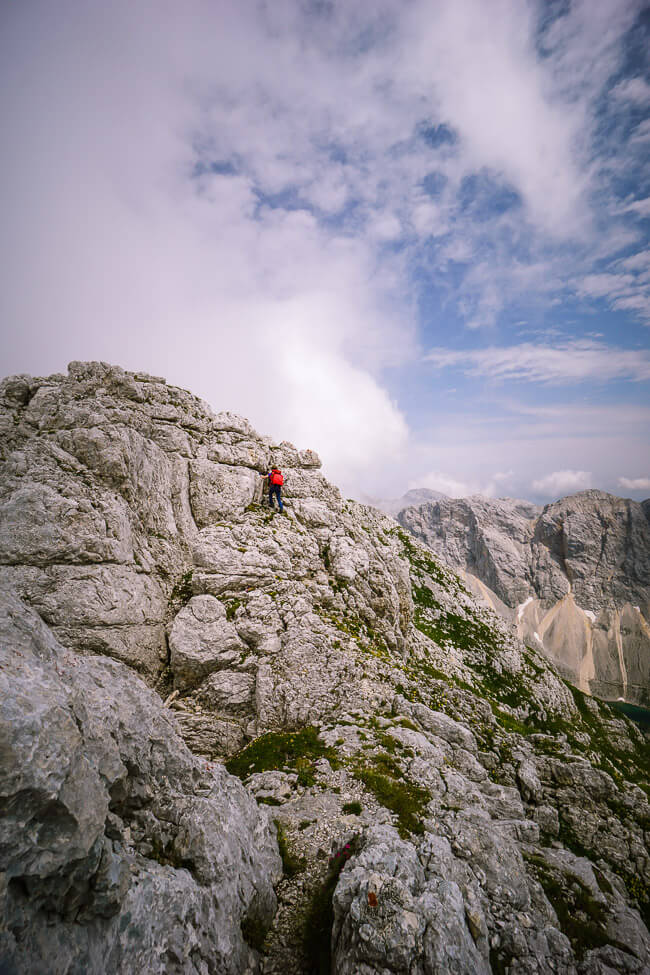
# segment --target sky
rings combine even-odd
[[[0,374],[62,372],[72,359],[96,359],[159,375],[204,397],[215,410],[231,409],[248,417],[259,431],[319,451],[327,474],[349,496],[393,497],[419,486],[457,496],[478,493],[547,502],[590,486],[639,500],[650,496],[650,7],[636,0],[424,0],[110,0],[6,0],[0,6],[0,202]]]

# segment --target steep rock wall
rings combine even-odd
[[[455,568],[477,578],[487,589],[483,593],[495,608],[510,607],[520,635],[526,642],[539,645],[569,679],[586,691],[610,699],[621,697],[632,702],[647,703],[650,699],[650,530],[646,509],[640,504],[590,489],[541,508],[524,502],[480,498],[448,499],[401,511],[398,521]]]

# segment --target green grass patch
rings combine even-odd
[[[175,603],[180,603],[184,605],[193,597],[193,587],[192,585],[193,573],[191,569],[180,577],[173,586],[170,596],[170,602]]]
[[[650,744],[645,740],[641,742],[634,741],[633,751],[617,748],[608,723],[621,717],[616,710],[606,703],[594,698],[590,698],[565,680],[565,684],[571,693],[581,718],[582,727],[573,726],[568,728],[568,737],[573,747],[584,752],[584,746],[574,738],[573,731],[582,731],[588,733],[590,740],[590,756],[599,767],[610,774],[619,787],[625,781],[635,783],[650,796]]]
[[[363,755],[367,764],[355,766],[352,774],[374,795],[378,802],[396,815],[398,819],[398,831],[403,838],[411,834],[422,834],[424,830],[422,819],[431,796],[428,790],[413,784],[404,778],[404,774],[397,760],[389,753],[379,752],[371,755]]]
[[[499,641],[495,638],[495,634],[491,627],[476,618],[462,616],[448,611],[442,611],[436,619],[425,618],[421,612],[416,611],[416,626],[421,629],[424,625],[428,629],[422,630],[439,644],[443,646],[449,643],[461,649],[471,650],[481,648],[493,653],[499,649]]]
[[[420,729],[411,721],[405,717],[398,717],[395,722],[396,725],[403,728],[416,732],[420,733]]]
[[[404,529],[397,528],[392,531],[399,539],[404,549],[404,553],[412,568],[426,574],[444,589],[456,588],[466,592],[459,579],[444,571],[439,563],[433,555],[429,555],[421,548],[415,544],[413,538]]]
[[[238,608],[242,605],[242,601],[236,598],[229,601],[226,605],[226,617],[230,622],[235,616]]]
[[[618,875],[625,885],[631,898],[636,900],[645,925],[650,929],[650,886],[638,876],[632,864],[631,870],[627,870],[616,862],[608,861],[608,865],[612,871]],[[559,838],[565,846],[571,850],[576,856],[585,857],[593,861],[603,855],[597,839],[593,848],[585,847],[575,833],[568,822],[561,816]],[[604,876],[596,874],[596,879],[602,891],[612,887]]]
[[[357,801],[352,801],[343,805],[342,810],[344,814],[360,815],[363,808],[361,803]]]
[[[257,738],[237,755],[227,761],[226,770],[242,780],[255,773],[289,767],[297,772],[299,784],[306,786],[313,785],[315,780],[313,765],[319,758],[326,758],[335,769],[340,765],[334,749],[324,744],[318,736],[318,729],[312,725],[293,732],[270,732]]]
[[[412,593],[413,601],[416,607],[441,610],[443,606],[435,598],[430,588],[426,586],[418,586],[414,584],[412,587]]]

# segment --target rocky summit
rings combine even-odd
[[[618,698],[637,704],[650,705],[650,502],[639,503],[590,489],[540,508],[527,502],[477,497],[439,500],[400,511],[397,520],[457,571],[461,571],[473,591],[516,624],[520,638],[543,649],[563,674],[584,691],[612,700]]]
[[[10,377],[0,385],[2,453],[0,497],[0,855],[1,859],[0,970],[5,973],[187,973],[477,975],[604,975],[650,972],[650,762],[647,739],[634,723],[565,682],[535,641],[528,644],[428,548],[379,511],[347,500],[320,474],[317,454],[259,436],[243,418],[219,412],[161,379],[99,363],[72,363],[67,375]],[[269,510],[260,476],[273,463],[284,471],[285,514]]]

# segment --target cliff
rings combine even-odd
[[[521,640],[541,648],[567,678],[585,691],[608,699],[622,698],[634,703],[647,704],[650,700],[650,524],[644,504],[590,489],[540,508],[526,502],[487,498],[447,499],[407,509],[399,513],[399,521],[451,566],[468,574],[467,582],[498,610],[515,620]]]

